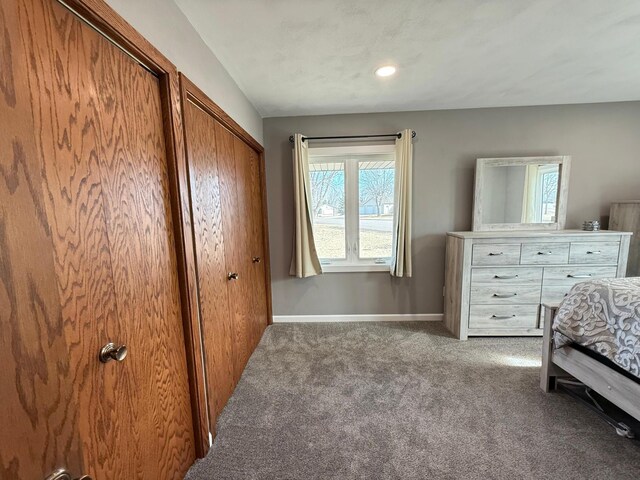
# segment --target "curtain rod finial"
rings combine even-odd
[[[294,137],[292,134],[289,138],[289,140],[292,144],[294,141]]]

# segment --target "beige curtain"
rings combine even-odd
[[[312,202],[308,156],[308,147],[301,134],[295,134],[294,138],[293,161],[294,199],[295,218],[294,227],[294,240],[292,258],[290,269],[290,275],[302,278],[317,275],[322,273],[321,265],[316,250],[313,234],[312,217]]]
[[[412,163],[413,157],[412,130],[406,129],[401,132],[401,138],[396,139],[395,178],[393,236],[392,258],[390,272],[392,276],[401,277],[412,277],[411,253],[412,187]]]
[[[522,207],[522,214],[521,223],[532,223],[536,221],[536,189],[538,174],[538,165],[526,165],[523,196]]]

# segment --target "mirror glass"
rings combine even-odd
[[[560,179],[560,164],[490,165],[486,166],[483,173],[482,186],[483,197],[482,224],[545,224],[557,222],[558,198]]]

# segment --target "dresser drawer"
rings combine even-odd
[[[542,290],[542,304],[556,305],[560,304],[562,300],[566,297],[569,291],[572,287],[572,285],[543,285]]]
[[[471,282],[472,286],[481,285],[508,285],[521,283],[528,284],[541,282],[542,278],[543,269],[534,267],[523,268],[517,267],[482,267],[480,268],[473,268],[471,272]]]
[[[569,243],[533,243],[531,244],[523,244],[521,254],[521,264],[539,265],[560,264],[568,264],[570,245]]]
[[[475,305],[470,307],[469,328],[473,329],[528,328],[537,328],[539,305]]]
[[[538,283],[533,285],[483,286],[471,286],[470,302],[472,305],[477,304],[494,304],[498,305],[531,304],[540,304],[541,285]]]
[[[570,248],[569,263],[576,264],[618,264],[620,242],[572,242]]]
[[[472,265],[518,265],[520,261],[520,254],[521,244],[474,244],[472,254]]]
[[[565,267],[545,267],[543,275],[543,286],[556,285],[571,286],[581,281],[599,278],[612,278],[616,277],[617,267],[585,266],[569,266]]]

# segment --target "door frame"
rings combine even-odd
[[[191,102],[219,122],[237,136],[258,154],[262,208],[265,280],[267,303],[267,325],[271,325],[273,321],[272,306],[268,214],[266,188],[266,176],[264,147],[245,130],[186,76],[180,71],[179,75],[180,89],[180,97],[182,109],[182,118],[184,118],[184,109],[187,102]],[[192,364],[204,365],[203,356],[203,347],[200,336],[196,337],[192,336],[186,340],[192,344],[187,345],[187,355],[199,356],[190,360]],[[206,389],[206,378],[203,366],[199,368],[192,374],[193,382],[197,384],[194,388],[203,393]],[[188,157],[186,151],[186,140],[185,122],[182,120],[183,156],[186,169],[184,175],[189,191],[191,187],[188,180]],[[194,304],[198,311],[198,315],[192,315],[190,319],[198,324],[190,326],[192,332],[201,332],[199,299],[197,297]],[[189,218],[192,244],[189,249],[192,253],[193,269],[195,276],[195,235],[193,218]],[[201,403],[197,407],[199,412],[204,412],[208,420],[206,396],[202,395],[195,398]],[[206,431],[206,438],[200,439],[205,445],[209,446],[209,430]],[[206,422],[201,419],[201,428],[197,428],[196,432],[203,434],[202,427]],[[193,285],[197,286],[197,278],[196,276]],[[188,211],[193,212],[191,204]],[[210,427],[207,419],[206,426]],[[190,190],[188,194],[190,200]]]
[[[188,184],[188,175],[184,145],[180,84],[177,67],[172,63],[103,0],[48,0],[57,2],[75,14],[157,77],[159,82],[167,160],[171,214],[178,269],[177,275],[180,293],[180,305],[184,334],[196,456],[203,457],[209,449],[209,428],[206,408],[202,410],[206,395],[198,374],[203,369],[200,342],[198,303],[196,287],[195,255],[193,248],[190,203]]]

